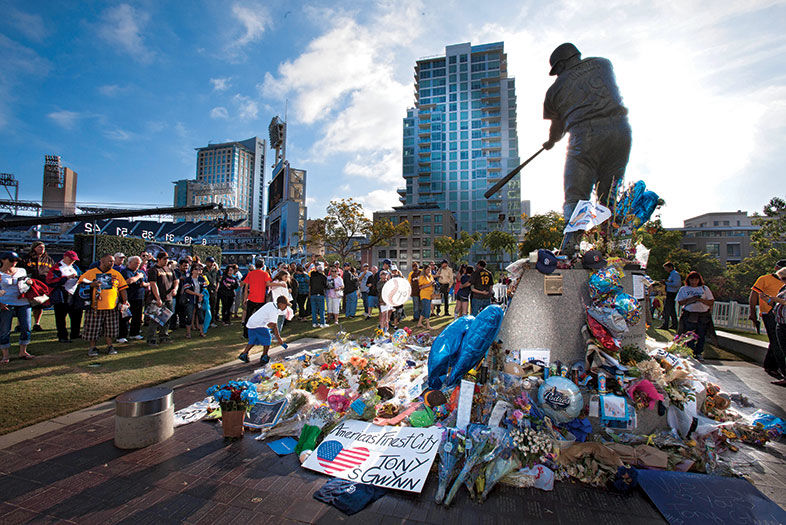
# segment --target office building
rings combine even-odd
[[[264,171],[265,159],[265,141],[257,136],[241,141],[212,144],[197,149],[196,170],[196,179],[191,181],[175,181],[175,205],[180,206],[184,201],[192,205],[215,203],[223,205],[230,220],[243,220],[245,225],[256,231],[264,231],[266,190]],[[188,220],[199,220],[215,217],[215,212],[188,215]]]
[[[735,212],[721,212],[709,213],[684,220],[684,227],[677,229],[683,233],[681,247],[688,250],[707,253],[718,259],[724,267],[728,264],[734,264],[738,263],[751,254],[751,234],[760,228],[752,223],[752,219],[744,210]]]
[[[42,215],[71,215],[75,213],[75,208],[77,184],[77,173],[71,169],[62,165],[61,156],[47,155],[45,159],[43,178],[42,207]]]
[[[447,46],[444,56],[425,58],[417,61],[414,69],[415,85],[415,106],[407,110],[403,123],[403,174],[406,186],[398,190],[403,205],[434,205],[453,213],[459,230],[483,233],[500,229],[519,235],[521,228],[521,203],[520,176],[516,175],[509,183],[488,200],[483,195],[486,190],[519,164],[516,112],[515,80],[507,76],[507,58],[502,42],[473,46],[469,43]],[[493,259],[478,243],[469,257]]]
[[[412,269],[412,262],[425,262],[442,259],[442,256],[436,253],[434,247],[434,240],[441,236],[455,237],[457,228],[453,212],[441,208],[435,204],[421,204],[396,207],[391,211],[382,211],[374,212],[373,217],[374,222],[385,218],[394,224],[398,224],[404,221],[408,221],[410,226],[410,233],[406,236],[398,236],[390,239],[386,246],[373,246],[372,250],[371,259],[374,265],[380,267],[380,260],[389,259],[402,270]]]

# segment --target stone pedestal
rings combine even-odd
[[[133,449],[142,448],[166,440],[174,434],[174,413],[173,392],[171,388],[159,387],[152,387],[122,394],[116,398],[115,431],[115,445],[122,449]]]
[[[591,271],[582,269],[557,270],[552,275],[562,275],[562,295],[546,295],[544,288],[544,275],[534,269],[527,269],[523,274],[503,320],[498,338],[502,340],[504,349],[547,348],[551,351],[551,362],[558,360],[568,365],[584,360],[586,347],[580,330],[586,323],[585,306],[590,304],[588,280]],[[645,337],[645,325],[643,317],[638,324],[632,327],[622,340],[623,345],[629,344],[644,348]],[[633,296],[633,273],[641,273],[637,271],[624,270],[623,290]]]

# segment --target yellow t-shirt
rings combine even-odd
[[[772,297],[777,296],[780,290],[784,285],[784,282],[774,275],[770,274],[759,276],[752,288],[758,291],[760,291]],[[772,306],[766,303],[760,295],[759,300],[759,307],[762,314],[768,313],[771,310]]]
[[[128,288],[127,283],[121,274],[112,268],[106,272],[101,272],[99,268],[93,268],[88,270],[80,277],[79,282],[88,280],[92,282],[97,280],[102,283],[100,289],[93,289],[93,295],[92,300],[98,310],[110,310],[115,308],[117,304],[118,296],[119,291]]]
[[[431,300],[432,298],[434,288],[433,287],[433,279],[429,272],[424,273],[426,274],[422,273],[418,278],[418,284],[421,288],[420,289],[420,299],[425,300]]]

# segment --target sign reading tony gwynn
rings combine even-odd
[[[439,428],[387,427],[375,425],[360,421],[349,420],[341,423],[326,436],[324,440],[302,465],[306,468],[347,480],[388,488],[420,493],[422,489],[436,455],[443,430]]]

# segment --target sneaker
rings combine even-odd
[[[32,331],[35,332],[39,332],[43,331],[43,329],[40,324],[36,324],[32,327]]]
[[[123,344],[128,343],[128,342],[127,338],[119,338],[115,341],[118,343]]]
[[[89,349],[87,355],[90,357],[95,357],[99,356],[99,353],[97,348],[94,347]]]
[[[130,339],[137,340],[142,340],[145,338],[141,335],[134,335],[136,336],[131,336]]]
[[[250,361],[248,355],[244,353],[241,353],[237,358],[243,362],[245,363],[249,363]]]
[[[330,326],[327,324],[320,324],[319,327],[322,328],[327,328]]]
[[[261,365],[265,365],[269,363],[270,359],[271,358],[267,355],[262,355],[260,358],[260,363]]]
[[[313,325],[312,323],[312,327],[314,328],[318,328],[319,326],[319,325],[314,323]]]
[[[113,347],[115,346],[110,346],[109,348],[108,346],[107,353],[109,355],[114,355],[118,354],[118,351]]]

